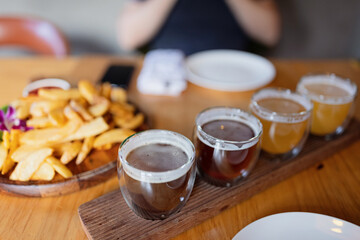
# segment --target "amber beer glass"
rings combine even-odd
[[[305,97],[299,94],[293,92],[288,89],[276,88],[265,88],[255,93],[252,98],[250,106],[251,112],[260,119],[263,126],[262,149],[273,159],[288,159],[296,156],[301,150],[309,134],[311,112],[313,107],[312,103]]]
[[[260,137],[262,133],[262,126],[259,120],[251,114],[240,109],[221,107],[213,107],[205,110],[197,115],[194,133],[194,141],[196,149],[196,157],[198,173],[203,179],[211,184],[218,186],[224,186],[228,187],[237,183],[243,178],[247,176],[257,160],[260,149]]]
[[[163,130],[148,130],[134,135],[126,140],[119,149],[118,160],[118,174],[121,191],[124,198],[131,210],[141,217],[152,220],[159,219],[164,219],[180,210],[185,204],[190,195],[193,187],[196,174],[195,159],[195,150],[191,141],[180,134],[174,132]]]
[[[309,75],[302,77],[297,86],[297,91],[300,93],[305,95],[311,99],[314,105],[312,118],[311,133],[318,136],[323,136],[327,139],[330,139],[335,136],[343,133],[353,114],[354,110],[354,101],[357,91],[357,86],[348,79],[342,78],[333,74],[319,74],[317,75]]]

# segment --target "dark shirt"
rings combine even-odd
[[[148,49],[180,49],[187,55],[204,50],[219,49],[226,49],[247,50],[249,43],[249,39],[237,22],[235,18],[224,0],[178,0],[163,26],[153,39],[148,44]]]

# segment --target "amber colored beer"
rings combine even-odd
[[[226,185],[226,182],[231,182],[239,177],[240,173],[243,172],[251,166],[256,159],[257,149],[259,142],[248,148],[239,150],[223,149],[216,146],[210,146],[199,136],[195,144],[197,153],[197,165],[199,173],[205,180],[217,186]],[[230,120],[213,120],[201,126],[204,132],[219,139],[230,141],[247,141],[255,136],[255,134],[251,127],[241,122]]]
[[[214,107],[205,110],[198,114],[194,133],[194,140],[196,151],[196,155],[197,169],[200,176],[209,183],[217,186],[228,187],[235,185],[249,174],[252,168],[254,167],[259,155],[260,149],[260,139],[262,131],[262,126],[259,120],[252,115],[240,109],[221,107]]]
[[[280,154],[285,153],[289,151],[295,147],[300,141],[305,133],[308,123],[308,119],[304,121],[298,122],[277,122],[262,118],[255,113],[254,114],[258,117],[262,123],[264,132],[262,140],[262,148],[267,152],[273,154]],[[275,112],[288,113],[300,113],[307,110],[302,105],[296,102],[289,99],[279,98],[269,98],[258,101],[259,106],[263,107]]]
[[[356,93],[356,85],[347,80],[346,80],[334,75],[310,75],[302,78],[297,88],[297,91],[308,96],[312,101],[314,105],[312,120],[311,133],[315,135],[322,136],[333,134],[340,134],[345,128],[351,117],[352,108],[354,97]]]
[[[266,152],[272,155],[280,155],[295,151],[292,156],[298,154],[308,134],[309,129],[310,113],[312,106],[308,100],[301,96],[290,91],[291,90],[267,88],[260,91],[254,94],[251,105],[251,110],[253,114],[259,118],[263,126],[262,145],[262,149]]]

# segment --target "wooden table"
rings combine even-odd
[[[315,166],[298,174],[235,206],[181,234],[174,239],[230,239],[240,230],[251,222],[268,215],[288,211],[304,211],[320,213],[340,218],[352,222],[360,226],[360,140],[356,142],[329,158],[323,161],[322,167]],[[112,178],[107,182],[83,191],[60,197],[46,198],[24,198],[4,195],[0,195],[0,239],[11,239],[86,239],[77,212],[79,205],[118,188],[117,178]],[[108,64],[112,62],[142,64],[138,59],[130,59],[124,60],[104,56],[90,57],[83,58],[71,58],[58,60],[50,58],[0,59],[0,104],[5,104],[20,96],[22,90],[30,79],[41,77],[62,77],[74,83],[83,78],[95,81],[101,78]],[[199,111],[209,106],[220,105],[232,106],[247,109],[248,103],[253,92],[233,93],[219,92],[205,89],[189,84],[188,88],[179,98],[167,97],[144,96],[137,92],[133,80],[130,90],[130,99],[141,107],[151,119],[154,127],[177,131],[191,138],[194,119]],[[310,72],[333,72],[350,78],[360,86],[360,66],[359,62],[348,60],[326,61],[315,61],[273,60],[277,70],[277,76],[272,85],[295,89],[296,84],[301,76]],[[355,116],[360,119],[360,106],[358,97]]]

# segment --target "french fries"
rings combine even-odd
[[[3,166],[5,161],[7,158],[8,153],[8,149],[3,146],[3,144],[0,144],[0,170],[1,170]]]
[[[34,152],[40,148],[36,146],[26,145],[22,145],[16,149],[11,156],[14,162],[19,162],[23,160],[30,154]]]
[[[127,97],[126,91],[122,88],[115,88],[111,89],[111,91],[110,95],[111,101],[119,103],[126,103]]]
[[[66,104],[67,102],[63,100],[40,100],[40,101],[32,103],[30,107],[30,114],[35,117],[41,117],[45,116],[50,112],[55,109],[63,108]]]
[[[133,111],[128,111],[122,104],[116,103],[112,103],[109,110],[111,114],[115,116],[116,117],[124,117],[130,115],[134,114],[131,112]]]
[[[55,128],[40,129],[32,130],[27,132],[23,134],[20,140],[21,144],[30,145],[46,145],[50,143],[55,143],[59,141],[70,134],[74,133],[80,126],[81,122],[75,119],[68,121],[66,125],[60,128],[54,127]]]
[[[85,160],[85,159],[91,150],[92,149],[95,137],[93,136],[85,138],[84,142],[81,148],[81,150],[76,160],[76,164],[78,165]]]
[[[53,126],[61,126],[65,124],[66,120],[66,118],[64,112],[61,108],[56,108],[58,109],[52,109],[54,110],[50,111],[48,116],[49,120]]]
[[[45,180],[49,181],[53,179],[55,175],[55,171],[53,167],[48,163],[47,162],[43,162],[40,166],[31,177],[31,180]]]
[[[68,178],[72,176],[73,175],[69,169],[57,159],[54,157],[50,156],[45,159],[46,163],[50,164],[56,172],[57,172],[62,176],[65,178]]]
[[[103,115],[109,110],[110,106],[110,101],[103,97],[95,97],[95,101],[94,99],[95,104],[89,107],[89,111],[94,117],[98,117]]]
[[[96,96],[98,96],[98,93],[96,89],[90,82],[82,80],[78,84],[79,91],[82,97],[86,99],[89,103],[90,104],[94,104]]]
[[[11,157],[11,156],[16,149],[18,147],[19,143],[20,130],[12,130],[10,133],[10,142],[9,151],[8,155],[3,164],[1,173],[4,175],[5,174],[9,172],[15,164],[15,163]]]
[[[94,142],[94,147],[97,148],[98,148],[104,145],[116,143],[120,143],[126,139],[128,137],[134,134],[136,132],[129,129],[112,129],[102,134],[97,137],[96,138]]]
[[[30,103],[26,103],[26,104],[21,105],[17,108],[16,109],[16,117],[22,120],[28,118],[28,117],[30,114],[30,108],[31,104]]]
[[[70,106],[66,106],[64,109],[64,115],[65,115],[67,119],[71,120],[75,120],[78,121],[83,122],[82,118],[79,115],[79,114],[74,111]]]
[[[35,172],[38,169],[45,159],[47,157],[51,155],[53,151],[51,148],[43,148],[33,152],[24,159],[24,160],[19,162],[10,176],[10,179],[13,180],[28,181]]]
[[[131,129],[135,129],[139,127],[144,121],[144,116],[142,113],[138,113],[133,117],[129,119],[125,117],[126,118],[115,117],[114,120],[116,125],[122,128]]]
[[[47,117],[36,117],[31,119],[30,118],[27,122],[27,125],[31,127],[38,128],[48,128],[53,126],[53,124],[49,118]]]
[[[3,141],[2,143],[5,148],[8,149],[10,148],[10,133],[8,131],[4,131],[3,134]]]
[[[75,142],[64,144],[65,146],[63,153],[60,160],[62,164],[66,164],[68,163],[77,156],[81,149],[82,145],[83,144],[79,141],[75,141]]]
[[[101,87],[101,95],[108,99],[110,99],[111,95],[112,88],[110,83],[106,82],[102,84]],[[126,91],[125,93],[125,102],[126,100]]]
[[[67,90],[57,89],[40,89],[38,93],[40,97],[41,97],[52,100],[64,100],[77,99],[81,97],[81,95],[78,89],[71,89]]]
[[[105,131],[110,127],[108,125],[101,116],[89,122],[85,123],[75,132],[63,140],[67,141],[78,140],[97,135]]]
[[[88,81],[83,80],[78,83],[78,88],[66,90],[58,89],[40,89],[37,96],[30,96],[17,99],[10,104],[16,109],[16,117],[27,121],[27,125],[35,128],[26,132],[18,130],[3,131],[3,140],[0,146],[0,170],[3,175],[9,173],[10,179],[20,181],[50,181],[56,177],[71,178],[73,174],[67,165],[73,160],[78,166],[94,151],[105,151],[109,149],[116,143],[120,143],[135,132],[144,122],[144,114],[136,112],[135,107],[127,102],[127,95],[125,90],[121,88],[112,88],[109,83],[104,83],[98,88]]]
[[[86,108],[82,106],[79,102],[75,100],[71,100],[70,103],[70,107],[80,115],[81,115],[81,116],[85,121],[89,121],[93,119],[93,118],[88,111],[88,110],[84,109]]]

